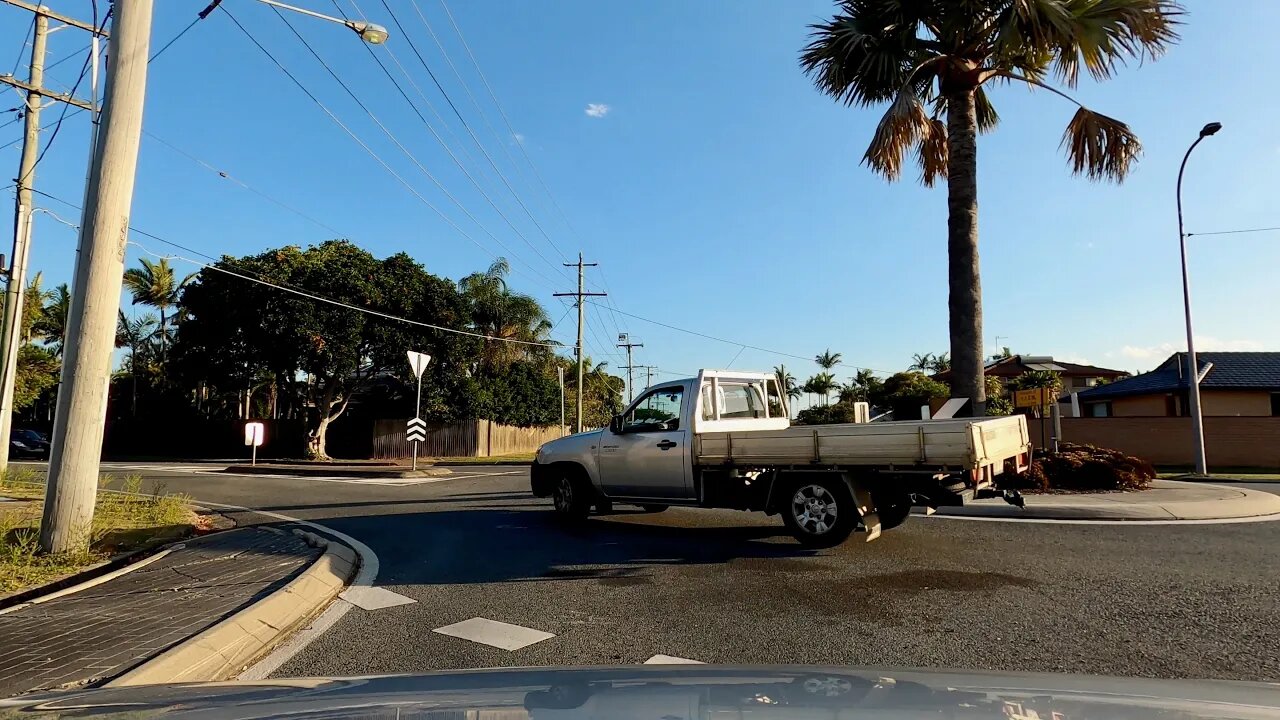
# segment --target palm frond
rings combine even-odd
[[[979,131],[984,133],[989,132],[995,128],[999,122],[999,116],[983,88],[980,86],[975,89],[974,95],[976,118]]]
[[[1082,107],[1076,112],[1064,133],[1061,146],[1066,149],[1074,174],[1085,174],[1090,180],[1108,180],[1120,182],[1126,177],[1132,164],[1141,153],[1142,147],[1137,137],[1125,123]]]
[[[916,22],[904,22],[894,3],[843,0],[840,4],[841,11],[829,21],[811,25],[810,43],[801,51],[800,66],[819,90],[849,105],[867,106],[893,99],[914,68],[934,55],[916,35]]]
[[[863,158],[864,163],[890,180],[900,178],[904,154],[919,140],[930,124],[930,120],[919,97],[909,87],[902,89],[879,123],[872,140]]]
[[[946,125],[941,121],[935,118],[929,120],[926,131],[922,133],[920,140],[916,148],[917,157],[921,171],[921,183],[927,187],[933,187],[938,179],[945,179],[947,175],[949,156]]]
[[[1095,80],[1109,79],[1126,58],[1143,59],[1160,57],[1178,38],[1176,27],[1183,8],[1171,0],[1066,0],[1063,4],[1069,15],[1070,31],[1055,41],[1056,53],[1055,71],[1065,84],[1074,88],[1082,65]]]

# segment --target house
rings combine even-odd
[[[1196,355],[1202,378],[1200,383],[1202,416],[1251,417],[1280,416],[1280,352],[1203,352]],[[1186,353],[1175,353],[1154,370],[1080,392],[1078,397],[1083,417],[1175,417],[1189,415]]]
[[[991,361],[984,367],[984,374],[989,377],[999,377],[1007,390],[1014,379],[1026,372],[1037,370],[1049,370],[1057,373],[1062,381],[1062,393],[1066,394],[1083,390],[1128,376],[1129,372],[1087,365],[1058,361],[1050,356],[1013,355]],[[951,372],[947,370],[934,376],[938,380],[949,381]]]

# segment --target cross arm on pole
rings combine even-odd
[[[29,12],[40,14],[51,19],[95,34],[105,38],[109,36],[108,31],[50,10],[47,6],[31,4],[22,0],[0,0],[0,2],[23,9]]]
[[[55,94],[36,86],[20,80],[11,75],[0,75],[0,82],[26,91],[33,94],[69,104],[85,110],[94,110],[92,103],[75,98],[69,94]]]

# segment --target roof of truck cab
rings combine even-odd
[[[774,373],[752,371],[721,369],[701,369],[700,376],[705,378],[718,377],[724,377],[740,379],[759,379],[763,380],[775,377]]]

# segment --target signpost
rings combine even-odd
[[[565,379],[564,375],[565,371],[563,367],[557,367],[558,372],[560,392],[560,422],[561,436],[565,436]]]
[[[1050,388],[1042,387],[1014,391],[1014,405],[1019,408],[1023,407],[1034,408],[1041,421],[1041,436],[1042,446],[1046,448],[1053,447],[1056,451],[1056,435],[1052,444],[1046,436],[1046,427],[1045,410],[1051,406],[1056,409],[1056,399],[1052,395]],[[1059,427],[1055,423],[1055,430]]]
[[[406,436],[407,440],[413,444],[412,469],[416,470],[419,443],[425,442],[425,423],[420,417],[421,392],[422,388],[422,375],[431,359],[430,355],[410,350],[406,352],[409,362],[417,380],[417,398],[415,408],[415,417],[408,422]]]
[[[251,464],[256,466],[256,451],[257,447],[263,444],[265,439],[264,424],[261,422],[249,422],[244,426],[245,438],[245,445],[251,446]]]

